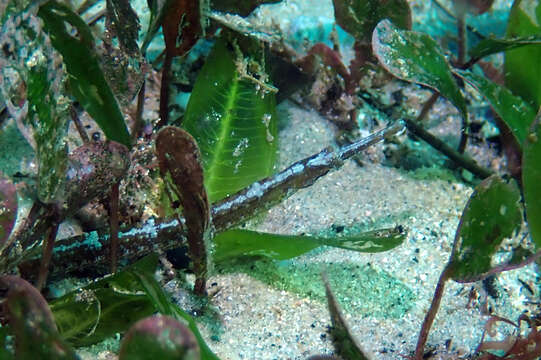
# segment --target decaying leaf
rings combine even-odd
[[[204,184],[203,169],[201,163],[201,156],[195,139],[185,130],[170,126],[162,129],[158,134],[156,140],[156,148],[161,174],[166,185],[166,189],[173,203],[173,194],[182,206],[188,232],[188,242],[191,258],[193,262],[196,276],[195,290],[196,294],[203,294],[205,290],[208,256],[208,247],[205,242],[210,235],[210,213],[208,199]]]

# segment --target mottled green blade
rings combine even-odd
[[[463,212],[457,231],[453,251],[450,262],[451,276],[457,282],[469,282],[478,280],[491,269],[491,263],[492,257],[498,249],[505,238],[511,237],[520,226],[522,219],[520,203],[520,192],[513,179],[508,183],[501,178],[495,175],[486,179],[476,187]]]
[[[206,62],[199,74],[190,97],[182,125],[196,140],[201,151],[205,173],[205,185],[211,203],[235,192],[258,180],[271,174],[275,160],[277,144],[277,116],[275,110],[275,94],[267,93],[253,81],[244,77],[238,70],[239,62],[247,61],[238,51],[232,50],[236,46],[222,38],[217,41]]]
[[[358,41],[369,44],[374,29],[379,22],[384,19],[388,19],[397,26],[403,29],[411,29],[412,22],[411,11],[407,0],[392,0],[388,1],[374,0],[333,0],[334,12],[337,24],[354,37]]]
[[[535,111],[530,105],[521,98],[512,94],[508,89],[495,83],[484,77],[468,71],[455,70],[454,73],[461,77],[483,95],[487,99],[491,106],[509,128],[517,140],[518,144],[522,145],[526,137],[527,131],[535,116]]]
[[[537,116],[528,134],[524,143],[523,156],[522,171],[523,191],[529,230],[533,241],[538,249],[541,248],[541,112]]]
[[[68,72],[70,76],[70,90],[84,108],[96,122],[104,132],[107,138],[123,144],[129,147],[131,140],[122,114],[115,98],[100,68],[93,45],[93,38],[90,29],[82,19],[66,5],[55,1],[49,1],[40,7],[38,14],[43,20],[45,24],[45,29],[50,35],[53,46],[61,53]],[[66,25],[69,25],[77,30],[77,36],[73,35]]]
[[[65,181],[65,173],[67,169],[67,151],[66,140],[68,117],[66,98],[63,105],[56,102],[62,100],[55,97],[54,90],[50,88],[50,76],[47,67],[42,64],[29,68],[27,84],[27,93],[29,105],[29,116],[34,128],[34,137],[37,146],[38,168],[38,195],[40,200],[45,203],[50,203],[61,200],[60,198]]]
[[[520,96],[524,99],[529,102],[537,109],[541,104],[541,65],[541,45],[533,45],[512,50],[505,52],[504,68],[505,80],[506,86],[515,94]],[[515,0],[509,15],[506,37],[511,38],[529,36],[538,36],[541,32],[541,4],[539,0]]]
[[[451,69],[438,44],[428,35],[417,32],[397,29],[389,20],[383,20],[376,27],[373,33],[372,41],[373,51],[382,66],[392,74],[400,79],[420,84],[434,89],[453,103],[465,119],[467,115],[466,103],[452,74]]]
[[[469,52],[470,56],[475,59],[479,59],[500,52],[507,51],[531,45],[541,45],[541,36],[537,35],[533,35],[529,36],[525,36],[513,38],[487,38],[482,40],[474,47]]]
[[[153,314],[156,310],[152,302],[144,292],[144,288],[140,284],[138,277],[134,275],[132,271],[149,272],[154,273],[158,262],[157,256],[153,255],[143,259],[121,272],[69,293],[51,302],[50,306],[62,337],[75,346],[87,346],[99,342],[120,332],[124,332],[136,321]]]
[[[394,229],[384,229],[366,232],[355,235],[346,236],[326,237],[299,235],[281,235],[238,229],[230,230],[217,234],[214,239],[215,246],[213,259],[217,262],[224,261],[237,257],[248,256],[261,256],[279,260],[294,258],[323,245],[346,249],[354,251],[371,253],[389,250],[401,244],[405,238],[405,234],[401,228]]]
[[[12,230],[16,220],[18,206],[16,189],[14,184],[0,172],[0,250],[8,238]]]

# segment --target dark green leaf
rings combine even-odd
[[[107,338],[119,332],[124,332],[136,321],[154,313],[155,309],[148,296],[141,291],[145,290],[140,284],[138,277],[134,275],[132,271],[148,272],[153,273],[157,265],[157,256],[152,255],[131,266],[126,270],[69,293],[51,302],[50,306],[53,312],[61,335],[68,341],[77,346],[91,345]]]
[[[541,62],[541,45],[534,45],[508,51],[505,54],[504,70],[506,86],[513,92],[532,104],[537,109],[541,104],[541,68],[539,65]],[[541,8],[539,0],[515,0],[509,16],[506,37],[508,38],[523,37],[541,34]]]
[[[455,242],[450,262],[451,278],[459,282],[468,282],[478,280],[491,269],[491,259],[504,239],[510,237],[520,226],[522,218],[520,203],[520,193],[516,184],[512,179],[508,184],[498,176],[491,176],[480,183],[475,189],[464,209],[455,237]]]
[[[154,360],[158,359],[169,360],[200,360],[199,348],[196,339],[190,330],[182,323],[170,317],[161,315],[157,315],[140,320],[134,324],[126,334],[122,342],[118,360]]]
[[[217,234],[214,238],[215,245],[213,259],[217,262],[226,261],[234,257],[247,256],[262,256],[278,260],[283,260],[295,257],[321,246],[329,246],[342,248],[354,251],[371,253],[389,250],[401,244],[406,236],[401,227],[393,229],[384,229],[366,232],[355,235],[331,237],[332,238],[301,235],[283,235],[264,233],[240,229],[230,230]]]
[[[201,335],[193,318],[181,309],[175,304],[171,302],[161,286],[153,277],[151,272],[136,270],[132,272],[139,279],[140,283],[147,295],[151,300],[157,311],[164,315],[172,316],[179,321],[185,322],[194,335],[199,345],[201,356],[201,360],[219,360],[219,358],[213,353],[205,342]]]
[[[9,179],[4,177],[0,171],[0,250],[8,238],[14,226],[17,215],[17,195],[15,186]]]
[[[6,313],[9,318],[10,326],[15,336],[15,355],[17,359],[26,360],[42,359],[45,360],[59,360],[78,359],[75,353],[60,337],[54,321],[53,315],[45,300],[37,289],[24,280],[16,276],[6,275],[0,277],[0,287],[7,288],[7,299],[5,305]]]
[[[108,138],[130,147],[130,137],[122,114],[100,67],[94,51],[92,33],[84,21],[66,5],[53,1],[49,1],[40,7],[38,14],[44,21],[46,30],[50,35],[53,46],[61,53],[68,72],[70,76],[70,90],[84,108],[98,124]],[[66,26],[68,24],[77,30],[79,36],[73,36]]]
[[[374,54],[385,69],[398,78],[430,87],[451,101],[461,113],[463,117],[467,117],[466,103],[453,77],[450,67],[442,53],[438,44],[429,36],[425,34],[411,31],[401,30],[396,27],[388,20],[383,20],[378,24],[373,33],[372,45]]]
[[[368,44],[370,42],[373,30],[380,21],[384,19],[388,19],[397,26],[403,29],[411,29],[412,20],[411,17],[411,11],[407,0],[392,0],[388,1],[374,0],[333,0],[335,17],[337,23],[357,40]]]
[[[524,143],[522,170],[522,176],[524,197],[529,230],[532,238],[538,249],[541,248],[541,157],[541,113],[539,113],[531,127]]]
[[[209,198],[211,203],[233,193],[270,174],[273,169],[277,144],[276,137],[277,131],[274,93],[266,93],[266,84],[250,76],[248,67],[256,66],[244,58],[236,44],[230,44],[222,37],[216,43],[205,64],[199,74],[189,101],[183,121],[183,127],[196,139],[202,154],[205,173],[205,183]],[[235,48],[235,52],[229,50],[227,46]],[[263,79],[264,75],[262,72],[259,79]]]
[[[371,358],[354,337],[352,336],[351,331],[343,316],[339,305],[332,291],[328,280],[325,274],[323,274],[323,279],[332,326],[331,331],[332,340],[337,353],[344,359],[367,360]]]
[[[465,80],[485,97],[491,105],[494,110],[509,128],[515,137],[518,143],[522,145],[525,139],[529,127],[532,121],[535,116],[535,112],[528,103],[521,98],[512,94],[508,89],[504,87],[492,82],[486,78],[468,71],[455,70],[455,73]]]
[[[282,0],[245,0],[241,1],[235,0],[211,0],[211,9],[223,12],[230,13],[238,14],[244,17],[248,16],[251,12],[261,4],[272,3],[277,3]]]
[[[529,45],[541,45],[541,36],[537,35],[528,36],[513,38],[505,38],[501,39],[495,38],[489,38],[481,40],[478,44],[469,51],[470,57],[477,59],[497,53],[514,49]]]

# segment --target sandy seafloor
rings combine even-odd
[[[409,229],[407,240],[397,248],[380,254],[366,254],[332,248],[316,250],[290,261],[274,262],[256,262],[245,266],[241,272],[213,276],[208,282],[220,289],[210,302],[216,307],[220,323],[218,332],[202,330],[209,339],[208,343],[221,359],[304,359],[313,354],[332,353],[333,349],[327,329],[330,323],[320,279],[321,270],[327,272],[353,334],[378,359],[401,359],[414,349],[422,320],[431,300],[438,277],[448,259],[459,218],[473,188],[458,181],[420,179],[402,170],[369,163],[361,168],[353,161],[347,161],[342,168],[329,174],[272,209],[255,225],[247,226],[262,231],[287,234],[314,233],[330,227],[360,225],[365,230],[401,224]],[[479,284],[461,284],[450,281],[427,345],[443,347],[446,342],[454,353],[466,354],[479,343],[484,324],[489,317],[481,314],[482,303],[480,295],[470,299],[471,288],[475,288],[478,294],[484,292]],[[290,105],[287,110],[291,123],[281,131],[280,165],[284,167],[294,161],[314,153],[333,142],[332,128],[316,113]],[[499,297],[489,298],[488,303],[494,313],[514,320],[524,311],[530,294],[519,281],[535,283],[536,274],[532,266],[502,274],[494,281]]]
[[[328,331],[330,321],[320,277],[321,271],[326,271],[353,333],[374,359],[402,359],[413,351],[424,315],[430,303],[438,277],[448,259],[457,225],[464,206],[473,188],[452,176],[435,176],[446,173],[439,170],[410,172],[366,161],[364,168],[349,160],[342,168],[327,175],[308,188],[300,191],[246,227],[253,229],[283,234],[318,233],[327,229],[354,226],[364,230],[402,225],[408,229],[407,239],[401,246],[388,252],[377,254],[365,254],[333,248],[318,249],[290,261],[259,261],[233,267],[209,279],[212,306],[216,315],[212,328],[200,323],[200,328],[211,349],[223,360],[305,359],[311,355],[333,353],[333,348]],[[490,317],[482,314],[484,290],[480,284],[460,284],[450,281],[447,285],[441,307],[428,340],[427,349],[448,345],[450,352],[434,358],[453,359],[462,354],[469,354],[479,343],[484,325]],[[333,126],[315,112],[302,109],[289,102],[281,106],[281,113],[289,118],[288,125],[280,131],[279,169],[335,143]],[[530,301],[540,301],[535,264],[522,269],[501,274],[494,280],[498,296],[488,298],[488,306],[493,313],[514,320],[524,311],[533,309]],[[284,1],[283,17],[279,23],[284,33],[292,16],[328,14],[330,1],[300,1]],[[79,351],[85,359],[110,359],[116,357],[101,345]],[[415,14],[422,10],[424,1],[411,1]],[[513,331],[510,327],[501,326],[502,333]],[[166,288],[174,291],[177,285],[169,283]],[[529,284],[535,294],[530,294],[524,284]],[[272,18],[263,16],[262,21],[272,23]]]

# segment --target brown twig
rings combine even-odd
[[[402,122],[398,123],[335,151],[327,149],[293,164],[289,167],[275,175],[257,182],[243,190],[213,205],[211,211],[214,229],[216,233],[224,231],[254,216],[290,196],[300,189],[310,186],[320,177],[332,170],[339,168],[345,160],[376,143],[403,130],[404,126]],[[108,273],[110,256],[110,240],[109,235],[94,233],[65,239],[58,241],[52,259],[51,277],[55,275],[79,274],[90,271],[95,275],[102,275]],[[184,224],[184,219],[180,218],[180,222],[176,220],[161,220],[157,222],[151,220],[142,227],[129,229],[119,234],[119,251],[122,255],[123,263],[130,263],[151,252],[166,251],[187,244],[187,234]],[[20,264],[19,269],[25,278],[33,278],[40,259],[31,259]]]
[[[119,187],[120,183],[119,182],[112,186],[111,190],[109,212],[109,219],[111,242],[111,273],[115,273],[117,269],[117,257],[118,242],[119,242],[118,238],[119,220],[118,222],[119,202]]]
[[[79,134],[83,142],[84,143],[88,143],[90,140],[86,131],[83,126],[77,113],[77,111],[73,103],[70,106],[70,114],[71,118],[74,123]]]
[[[458,153],[457,151],[435,136],[430,133],[411,119],[404,119],[405,123],[408,130],[415,135],[423,140],[446,156],[460,166],[466,169],[479,178],[483,179],[493,174],[491,170],[481,167],[471,158],[463,154]]]
[[[418,339],[416,347],[414,359],[417,360],[423,360],[424,350],[425,345],[427,340],[430,329],[434,321],[442,299],[444,293],[445,283],[451,276],[451,269],[448,263],[442,272],[438,281],[432,301],[429,309],[425,316]]]

